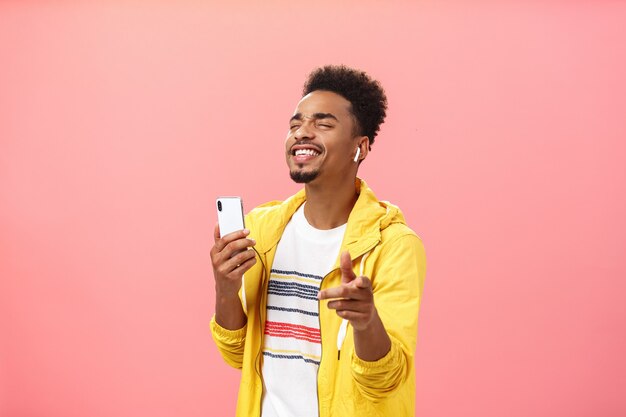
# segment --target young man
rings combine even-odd
[[[286,159],[292,180],[305,184],[303,190],[283,202],[272,202],[256,208],[245,217],[248,229],[221,237],[217,226],[211,256],[216,286],[216,312],[211,324],[212,335],[226,363],[242,370],[237,409],[237,416],[408,416],[414,414],[415,380],[413,363],[416,342],[418,313],[425,272],[425,255],[420,239],[407,226],[399,209],[388,202],[378,201],[369,187],[357,177],[358,166],[365,160],[386,113],[386,97],[379,83],[362,72],[342,66],[327,66],[313,71],[305,85],[303,95],[291,118],[286,143]]]

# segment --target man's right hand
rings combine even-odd
[[[256,263],[255,252],[256,251],[249,249],[257,243],[252,239],[245,238],[250,232],[246,229],[234,232],[220,238],[219,224],[216,224],[214,231],[214,245],[210,252],[212,264],[216,285],[216,291],[223,296],[231,296],[236,295],[241,287],[243,274]]]

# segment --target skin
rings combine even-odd
[[[286,162],[292,174],[310,174],[317,171],[315,178],[305,184],[307,198],[304,213],[309,224],[318,229],[331,229],[345,224],[358,197],[354,184],[359,164],[354,162],[357,146],[361,151],[359,160],[364,160],[368,156],[369,144],[367,136],[355,135],[356,120],[351,112],[351,103],[338,94],[327,91],[314,91],[300,100],[291,119],[285,145]],[[328,300],[327,307],[335,310],[339,317],[349,320],[353,330],[356,355],[363,360],[374,361],[385,356],[390,351],[391,341],[376,310],[370,279],[365,276],[356,276],[352,269],[352,262],[347,251],[341,254],[340,266],[342,277],[340,286],[320,291],[318,297],[321,301]],[[255,242],[247,237],[248,231],[235,232],[220,239],[218,226],[215,228],[215,244],[211,251],[211,257],[216,284],[216,320],[222,327],[233,330],[242,328],[247,322],[238,295],[243,274],[256,263],[253,250],[246,250],[230,258],[236,252],[254,246]],[[293,151],[304,148],[314,149],[320,154],[313,156],[296,156]]]
[[[243,274],[256,263],[255,253],[251,248],[257,243],[252,239],[248,239],[249,230],[244,230],[231,233],[220,238],[219,225],[216,224],[214,232],[215,243],[210,253],[216,287],[216,310],[215,319],[218,324],[224,328],[234,330],[243,328],[247,322],[247,317],[244,312],[238,293],[241,287]]]

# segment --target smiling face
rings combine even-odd
[[[317,90],[308,94],[300,100],[290,121],[290,127],[285,144],[286,148],[286,160],[290,170],[290,176],[295,182],[302,183],[343,181],[348,176],[355,176],[357,167],[354,159],[356,148],[363,140],[367,141],[367,137],[355,136],[355,119],[351,112],[351,103],[341,96],[333,92]],[[361,159],[366,155],[362,154]]]

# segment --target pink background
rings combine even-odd
[[[367,70],[384,84],[390,101],[389,116],[361,172],[380,198],[396,202],[425,243],[429,260],[416,360],[418,416],[626,416],[626,309],[624,305],[626,270],[626,3],[617,1],[557,2],[384,2],[355,1],[278,2],[113,2],[98,5],[75,2],[0,2],[0,416],[7,417],[229,416],[234,413],[239,373],[223,364],[211,340],[208,325],[215,304],[209,258],[215,216],[213,199],[220,194],[242,194],[247,209],[267,200],[284,198],[299,188],[289,180],[283,157],[283,140],[305,76],[318,64],[343,63]]]

